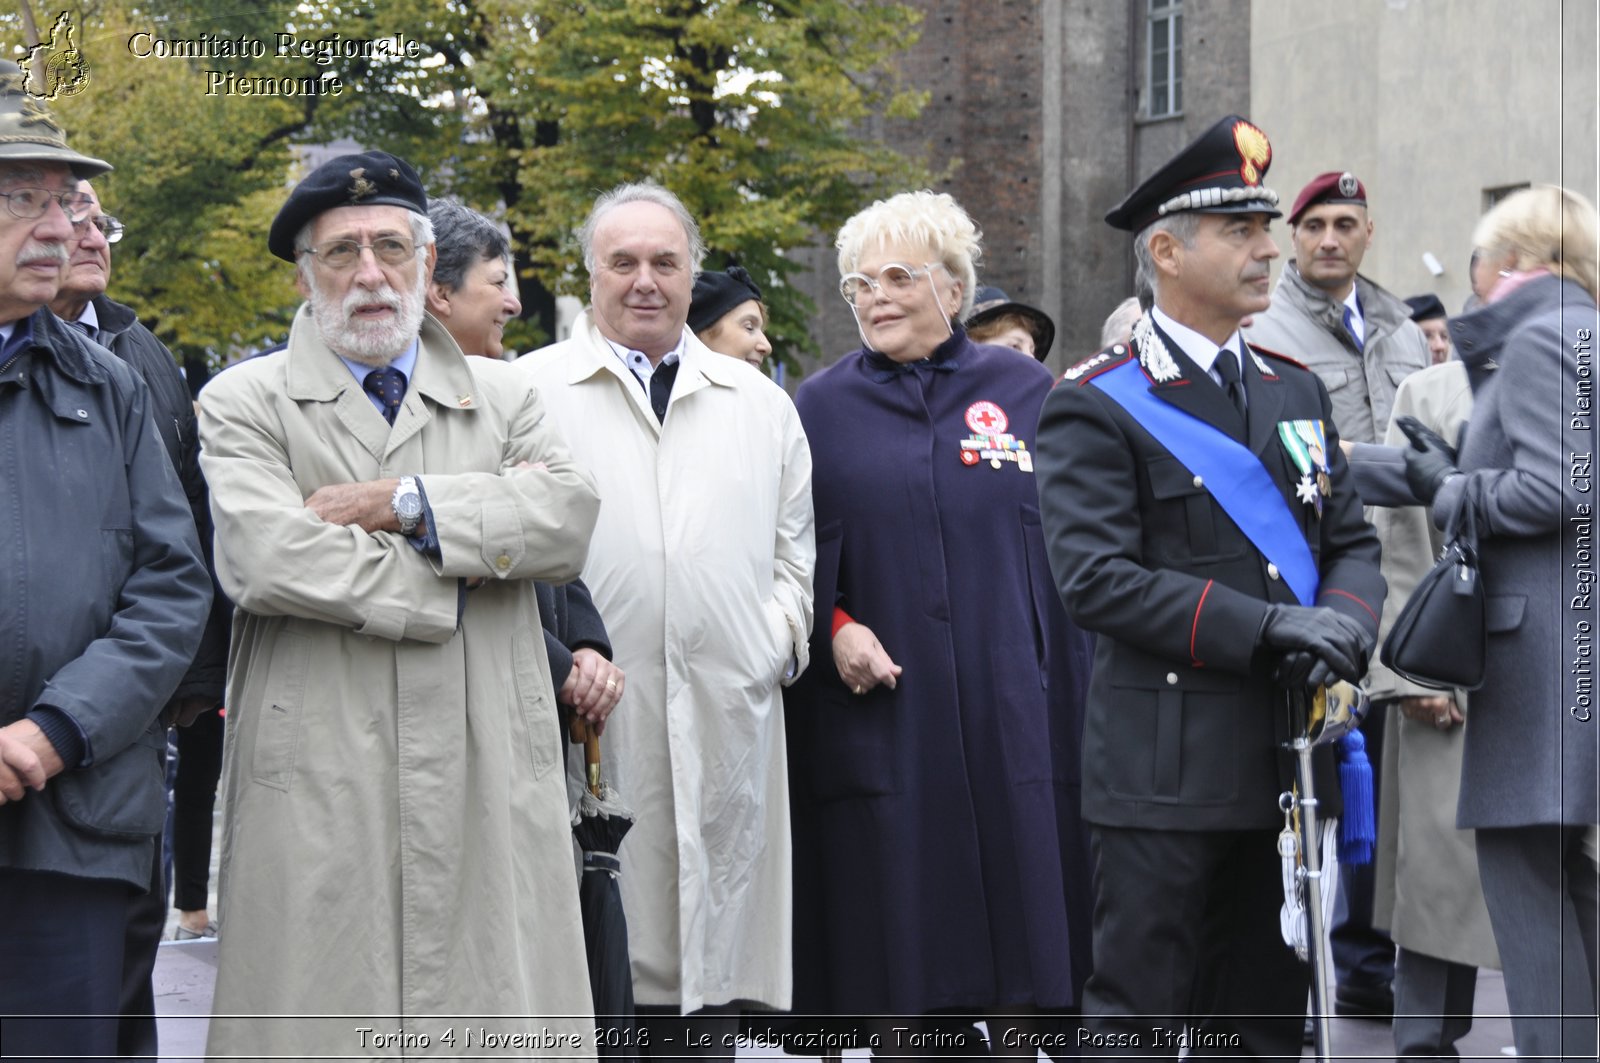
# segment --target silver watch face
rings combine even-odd
[[[414,520],[421,517],[423,509],[419,493],[413,490],[401,493],[396,497],[394,505],[397,516],[402,520]]]

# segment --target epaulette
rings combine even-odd
[[[1080,386],[1100,373],[1124,363],[1134,356],[1130,345],[1119,343],[1099,351],[1068,369],[1062,376],[1058,383],[1075,382]]]
[[[1253,352],[1278,360],[1302,370],[1311,371],[1305,364],[1291,357],[1253,343],[1247,343],[1249,349]]]

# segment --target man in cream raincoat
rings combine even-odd
[[[695,221],[675,197],[654,184],[625,185],[599,198],[581,234],[593,303],[568,340],[521,359],[578,458],[595,473],[604,504],[584,577],[612,635],[616,662],[628,675],[627,689],[605,736],[607,772],[639,816],[620,853],[636,1002],[661,1023],[661,1052],[687,1051],[677,1013],[711,1010],[688,1024],[712,1056],[731,1059],[738,1001],[787,1008],[791,995],[791,875],[787,786],[780,687],[804,669],[812,614],[813,532],[809,449],[793,404],[781,389],[743,362],[712,353],[684,326],[702,250]]]
[[[302,306],[285,349],[224,371],[202,394],[203,465],[213,488],[218,577],[237,607],[230,664],[220,954],[209,1054],[258,1056],[477,1055],[505,1050],[526,1058],[593,1058],[593,1030],[555,705],[532,581],[572,579],[582,569],[598,505],[594,489],[563,449],[526,377],[494,359],[468,359],[421,307],[435,252],[421,182],[405,161],[376,152],[331,159],[296,187],[271,227],[270,250],[298,264]]]

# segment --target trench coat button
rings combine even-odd
[[[1166,677],[1166,682],[1170,685],[1176,685],[1178,681],[1178,675],[1174,672],[1169,672]]]
[[[509,569],[511,565],[511,560],[508,555],[502,553],[495,561],[496,567],[501,571],[505,571]]]
[[[86,419],[88,415],[86,410],[82,409],[79,409],[75,411],[78,417]]]
[[[1267,567],[1267,574],[1269,579],[1276,580],[1280,579],[1280,571],[1276,565],[1270,562]]]
[[[1203,477],[1199,475],[1195,475],[1193,478],[1193,486],[1198,489],[1205,487]]]

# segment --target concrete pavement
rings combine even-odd
[[[162,1060],[202,1060],[216,970],[217,941],[210,939],[184,942],[166,941],[160,948],[154,977]],[[1512,1044],[1502,978],[1498,972],[1480,972],[1476,1004],[1477,1015],[1472,1032],[1458,1044],[1462,1059],[1504,1063],[1503,1047]],[[1340,1059],[1364,1060],[1393,1058],[1393,1046],[1388,1024],[1361,1020],[1335,1019],[1333,1025],[1334,1049]],[[778,1048],[741,1048],[738,1060],[806,1058],[785,1056]],[[865,1060],[871,1057],[865,1049],[846,1051],[845,1060]]]

